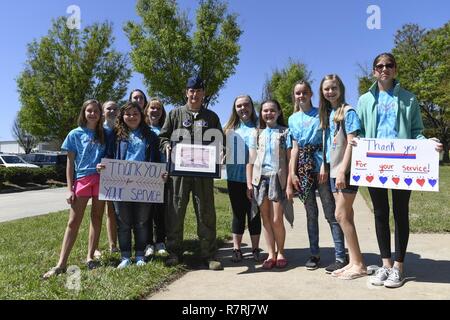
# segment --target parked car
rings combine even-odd
[[[5,167],[22,167],[35,168],[39,168],[39,166],[29,163],[24,160],[19,156],[10,154],[0,154],[0,166]]]
[[[36,165],[40,167],[53,166],[64,166],[65,168],[67,161],[67,154],[63,153],[32,153],[24,155],[23,154],[23,158],[28,162]]]

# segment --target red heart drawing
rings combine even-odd
[[[393,177],[392,180],[397,186],[398,184],[400,180],[401,179],[397,177]]]
[[[416,181],[422,188],[425,182],[425,179],[416,179]]]
[[[370,184],[374,178],[373,176],[366,176],[366,179]]]

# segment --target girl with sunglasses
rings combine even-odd
[[[361,124],[360,136],[367,138],[390,139],[426,139],[422,133],[424,129],[418,101],[412,93],[402,88],[395,78],[398,70],[395,58],[391,53],[382,53],[375,58],[373,64],[373,75],[377,80],[366,93],[359,98],[357,111]],[[409,202],[411,194],[410,190],[392,190],[392,204],[395,223],[395,255],[393,264],[391,256],[391,238],[389,222],[389,210],[388,189],[368,187],[374,210],[376,233],[379,248],[383,265],[369,280],[372,285],[394,288],[402,286],[405,281],[404,270],[403,266],[409,237]],[[442,151],[442,145],[436,138],[431,139],[437,142],[436,151]]]

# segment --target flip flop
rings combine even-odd
[[[341,273],[341,274],[337,276],[338,279],[345,280],[351,280],[366,276],[367,276],[367,272],[365,271],[357,272],[348,270]]]
[[[288,263],[286,259],[277,259],[276,263],[276,267],[279,268],[284,268],[286,267]]]

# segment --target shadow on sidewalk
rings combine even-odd
[[[241,262],[235,263],[231,261],[232,251],[233,247],[232,243],[226,243],[218,252],[217,256],[221,261],[224,268],[243,267],[247,267],[247,269],[236,274],[245,274],[259,272],[282,272],[297,268],[304,268],[305,263],[310,256],[310,252],[309,248],[289,248],[285,250],[286,257],[289,263],[286,268],[280,269],[275,268],[271,270],[264,270],[261,266],[262,262],[257,262],[252,259],[251,246],[242,242],[242,250],[244,258]],[[450,261],[444,260],[423,259],[419,254],[408,252],[405,258],[405,274],[409,281],[427,282],[436,283],[450,283],[450,279],[448,276],[450,273]],[[328,247],[320,248],[321,252],[321,259],[318,271],[325,272],[324,268],[334,262],[334,248]],[[381,260],[379,255],[374,253],[363,253],[364,262],[368,265],[381,265]],[[263,257],[267,258],[267,253],[263,251]]]

